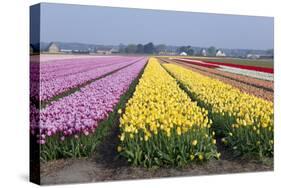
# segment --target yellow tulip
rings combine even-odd
[[[117,149],[118,152],[121,152],[122,151],[122,147],[120,146],[118,146]]]
[[[193,146],[196,146],[197,144],[197,140],[193,140],[192,143]]]

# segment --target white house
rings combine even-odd
[[[200,54],[202,55],[200,56],[207,56],[207,53],[205,49],[202,49]]]
[[[217,58],[218,57],[222,57],[226,56],[224,52],[221,50],[217,50],[216,53]]]
[[[187,53],[186,52],[182,52],[181,51],[180,56],[187,56]]]

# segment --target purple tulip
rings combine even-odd
[[[63,137],[62,135],[60,138],[61,141],[64,141],[65,139],[64,135]]]
[[[47,136],[51,136],[52,134],[52,132],[51,131],[47,131]]]
[[[74,138],[78,139],[80,134],[89,135],[90,133],[94,133],[99,123],[108,117],[110,112],[112,112],[114,108],[119,101],[121,96],[127,91],[132,82],[139,74],[146,63],[147,58],[139,58],[139,61],[127,67],[107,76],[92,83],[82,88],[81,91],[73,93],[54,102],[45,108],[40,110],[40,114],[37,109],[33,110],[32,118],[37,118],[38,121],[31,125],[31,130],[41,130],[39,132],[47,137],[57,134],[62,134],[64,140],[64,137],[74,135]]]
[[[31,97],[36,98],[40,94],[39,101],[44,101],[49,99],[61,93],[70,89],[78,86],[86,81],[95,79],[115,70],[131,64],[139,60],[139,57],[116,57],[98,58],[92,57],[94,58],[78,59],[59,60],[55,62],[45,63],[40,64],[39,70],[34,69],[34,71],[31,70]],[[38,72],[41,76],[39,78]],[[37,79],[40,78],[40,80]],[[40,82],[40,88],[39,84]]]

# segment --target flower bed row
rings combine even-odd
[[[131,64],[139,61],[144,58],[135,58],[134,60],[126,61],[108,66],[103,67],[99,67],[86,72],[70,75],[63,77],[55,78],[45,82],[40,82],[40,92],[39,92],[36,84],[33,85],[35,86],[31,91],[31,97],[37,97],[38,93],[40,96],[40,101],[45,101],[50,99],[53,97],[70,89],[78,86],[90,80],[93,80],[109,73],[127,66]]]
[[[214,122],[214,127],[218,134],[222,135],[223,137],[222,141],[228,145],[233,151],[239,155],[249,154],[253,154],[257,156],[273,156],[273,130],[274,126],[273,115],[273,103],[241,92],[237,89],[229,85],[214,79],[210,78],[173,64],[164,64],[164,67],[178,80],[182,83],[192,97],[199,102],[198,104],[206,108],[210,112],[209,116]]]
[[[272,73],[274,72],[273,68],[260,67],[247,65],[243,65],[228,63],[218,62],[210,61],[206,61],[204,62],[209,63],[215,65],[221,65],[231,67],[242,69],[255,71],[267,73]]]
[[[36,117],[36,108],[33,113],[31,110],[31,133],[38,138],[38,143],[42,144],[42,155],[49,156],[44,154],[54,153],[53,150],[57,150],[58,154],[62,148],[58,148],[58,145],[66,139],[70,138],[71,142],[75,142],[75,138],[83,137],[83,138],[86,143],[82,144],[86,149],[95,143],[89,142],[85,137],[93,133],[100,122],[108,117],[109,113],[113,111],[114,106],[118,103],[121,96],[129,87],[132,82],[138,75],[146,63],[146,59],[144,59],[119,71],[94,82],[86,86],[79,91],[72,94],[52,103],[52,104],[38,112],[39,117]],[[53,159],[57,157],[49,157]],[[70,153],[76,151],[69,151]]]
[[[274,77],[273,76],[273,69],[269,68],[259,67],[234,64],[225,63],[213,62],[197,60],[189,59],[182,59],[176,58],[175,60],[189,64],[209,68],[213,68],[217,69],[221,71],[237,74],[260,79],[264,80],[273,81]]]
[[[53,77],[49,74],[54,74],[59,75],[65,72],[62,71],[71,71],[71,70],[75,71],[82,68],[89,66],[94,65],[105,65],[113,63],[118,63],[126,61],[134,60],[136,58],[134,57],[90,57],[92,58],[87,57],[89,58],[72,59],[58,60],[54,60],[50,62],[46,63],[40,63],[40,76],[47,77]]]
[[[204,61],[194,60],[188,59],[184,59],[176,58],[175,60],[183,62],[190,64],[196,65],[208,68],[219,68],[219,66],[203,62]]]
[[[42,54],[42,53],[39,55],[34,55],[30,56],[30,62],[38,62],[39,57],[41,63],[46,63],[55,61],[60,60],[77,59],[83,59],[97,57],[101,58],[105,57],[107,58],[108,56],[102,56],[93,55],[95,56],[84,54],[79,55],[77,54],[73,55],[69,54]],[[111,57],[118,57],[116,56],[109,56]]]
[[[119,58],[121,59],[103,58],[104,59],[96,58],[87,58],[85,59],[60,60],[58,61],[59,63],[55,62],[49,63],[46,65],[44,65],[48,63],[34,64],[32,64],[31,75],[31,81],[38,82],[44,82],[51,81],[60,77],[65,77],[69,75],[72,75],[85,72],[90,71],[97,68],[105,66],[109,66],[115,64],[124,62],[126,60]]]
[[[256,87],[250,84],[251,83],[247,84],[245,82],[251,81],[251,77],[246,80],[241,80],[240,82],[240,79],[236,80],[237,79],[230,79],[233,74],[227,73],[225,74],[230,74],[229,78],[228,76],[224,74],[219,74],[224,72],[218,70],[205,68],[199,67],[194,65],[190,65],[178,63],[175,63],[183,67],[211,78],[217,79],[227,84],[229,84],[243,92],[254,95],[254,96],[262,98],[269,101],[273,101],[273,96],[274,98],[273,92],[268,88],[262,88]],[[253,84],[256,83],[263,83],[268,81],[265,81],[254,79],[257,82],[253,82]],[[235,75],[235,78],[240,77],[239,75]]]
[[[122,60],[118,62],[119,61],[105,61],[89,60],[85,61],[87,62],[80,61],[81,64],[79,65],[71,66],[63,68],[58,69],[55,71],[50,72],[46,72],[40,71],[40,81],[43,82],[47,82],[47,81],[56,79],[60,77],[65,77],[71,75],[82,73],[87,73],[85,72],[90,71],[97,68],[104,67],[124,62],[124,59],[122,62]]]
[[[274,75],[272,73],[262,72],[257,71],[253,70],[242,69],[234,67],[224,66],[219,66],[221,67],[216,69],[218,70],[231,73],[242,75],[246,76],[263,80],[273,81],[274,79]]]
[[[194,160],[199,161],[208,160],[215,157],[220,157],[216,150],[215,140],[210,132],[211,122],[208,118],[208,111],[202,108],[198,107],[196,103],[191,101],[187,94],[178,86],[176,80],[171,77],[161,66],[155,58],[150,58],[149,62],[137,86],[132,98],[127,102],[124,114],[120,109],[119,113],[122,113],[120,120],[120,143],[118,150],[122,156],[126,157],[130,163],[147,167],[156,166],[175,165],[182,166]]]
[[[266,89],[267,90],[273,91],[274,87],[274,86],[273,82],[264,80],[262,80],[241,75],[218,70],[216,69],[212,69],[190,64],[189,65],[182,62],[170,61],[169,61],[165,59],[163,60],[169,63],[171,63],[175,62],[186,66],[195,68],[201,71],[204,71],[221,76],[237,81],[241,82],[246,83],[253,86]]]

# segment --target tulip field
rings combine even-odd
[[[196,102],[192,102],[188,96],[178,85],[175,79],[170,76],[158,62],[155,58],[150,58],[148,64],[132,98],[128,102],[124,113],[120,120],[121,135],[120,136],[121,145],[119,150],[126,157],[136,165],[141,164],[148,166],[156,165],[161,166],[165,164],[183,165],[192,160],[207,160],[214,157],[219,157],[219,153],[217,153],[215,145],[216,141],[210,129],[211,125],[211,121],[208,117],[208,112],[204,109],[197,106]]]
[[[116,148],[117,155],[133,165],[146,167],[159,166],[185,166],[191,163],[206,162],[213,160],[220,160],[221,155],[218,144],[222,144],[224,148],[235,156],[252,156],[256,158],[273,158],[274,137],[273,78],[273,69],[269,68],[246,65],[239,65],[172,57],[116,56],[80,56],[51,58],[42,56],[39,62],[31,62],[30,71],[31,76],[30,85],[30,127],[31,135],[40,146],[40,156],[42,161],[73,157],[88,157],[92,154],[108,132],[114,127],[118,130]]]
[[[168,71],[186,87],[191,96],[207,109],[214,124],[214,129],[223,136],[222,140],[234,150],[237,154],[256,153],[262,156],[273,156],[273,103],[241,92],[239,90],[221,82],[201,75],[175,65],[163,65]]]

